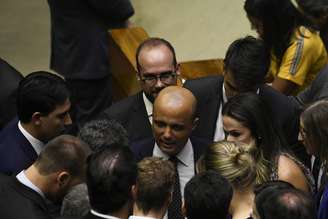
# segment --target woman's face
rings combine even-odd
[[[314,145],[310,143],[309,138],[307,136],[307,131],[304,126],[304,124],[302,119],[302,117],[300,121],[299,134],[299,139],[303,144],[305,146],[306,150],[309,155],[315,155],[317,154],[317,150],[315,146]]]
[[[244,126],[242,126],[244,125],[233,118],[228,116],[223,116],[223,126],[225,133],[227,142],[228,141],[241,142],[246,144],[250,144],[254,142],[255,142],[255,140],[251,133],[251,130]]]
[[[247,16],[251,24],[251,29],[256,31],[258,35],[259,38],[263,38],[264,34],[264,31],[263,22],[256,18],[248,15],[249,16]]]

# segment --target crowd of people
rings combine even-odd
[[[17,102],[11,113],[17,116],[10,121],[6,118],[2,119],[0,134],[0,217],[8,219],[26,218],[35,219],[72,219],[76,218],[93,219],[181,219],[214,218],[235,219],[328,219],[328,65],[327,44],[328,4],[327,0],[245,0],[244,9],[253,29],[259,33],[257,37],[247,36],[233,41],[228,48],[224,60],[224,75],[204,77],[186,81],[179,86],[180,74],[174,47],[165,39],[152,37],[141,43],[136,51],[137,77],[142,91],[112,104],[111,92],[107,92],[110,80],[107,59],[106,43],[101,36],[109,28],[127,25],[128,19],[134,12],[131,3],[127,0],[113,2],[89,0],[87,4],[48,0],[51,11],[52,27],[52,68],[64,77],[44,71],[33,72],[20,80],[18,87],[11,99]],[[90,38],[93,33],[99,34],[99,41]],[[86,52],[81,60],[81,49]]]

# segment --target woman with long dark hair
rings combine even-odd
[[[272,86],[283,93],[288,94],[296,94],[303,89],[315,78],[317,73],[327,64],[327,52],[318,32],[316,32],[309,27],[309,22],[306,21],[298,10],[293,5],[290,0],[246,0],[244,7],[253,29],[257,31],[259,37],[263,39],[267,46],[271,51],[271,60],[270,73],[273,77]]]
[[[300,125],[300,135],[308,153],[309,154],[314,156],[321,161],[321,168],[322,174],[318,174],[320,175],[318,184],[318,188],[320,200],[319,212],[318,213],[318,218],[328,218],[328,180],[328,171],[327,167],[328,155],[328,100],[323,100],[315,103],[311,105],[301,114]]]
[[[227,140],[241,142],[252,145],[253,144],[259,150],[257,161],[262,163],[261,172],[258,172],[257,182],[260,183],[271,180],[283,180],[292,184],[297,188],[301,189],[307,192],[312,192],[314,189],[314,182],[308,169],[303,164],[290,154],[285,142],[279,131],[273,128],[270,113],[265,104],[258,95],[251,93],[244,93],[229,99],[227,103],[223,106],[222,112],[223,118],[223,127],[225,131]]]

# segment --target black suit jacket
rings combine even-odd
[[[114,119],[121,123],[128,133],[130,143],[141,140],[147,138],[152,138],[152,130],[147,113],[143,99],[142,91],[138,93],[128,97],[112,105],[109,109],[105,110],[103,114],[99,117],[109,119]]]
[[[87,215],[83,216],[63,216],[56,219],[104,219],[102,218],[92,214],[89,212]]]
[[[222,76],[212,76],[191,80],[187,80],[183,86],[188,89],[195,95],[198,101],[197,112],[199,119],[199,126],[194,130],[193,135],[211,140],[214,138],[216,123],[220,104],[223,103],[222,92],[222,88],[224,80]],[[281,133],[285,136],[287,141],[290,145],[294,145],[298,143],[298,124],[299,126],[297,108],[294,102],[287,97],[270,87],[266,85],[259,86],[259,95],[266,103],[272,114],[272,120],[276,129],[281,131]]]
[[[16,116],[16,91],[18,87],[19,83],[23,78],[23,76],[14,68],[4,60],[0,58],[0,113],[0,129],[2,128]]]
[[[13,176],[12,177],[6,176],[0,176],[0,218],[9,219],[51,219],[51,218],[48,212],[46,204],[43,198],[36,192],[22,184]]]
[[[51,60],[50,67],[68,79],[99,79],[107,76],[109,72],[108,39],[108,29],[116,27],[122,27],[125,21],[134,14],[134,10],[129,0],[47,0],[50,8],[51,24]]]
[[[17,118],[13,119],[6,127],[1,130],[0,135],[0,172],[8,175],[15,174],[28,167],[37,159],[37,154],[32,146],[29,142],[21,132],[18,127],[18,122]]]

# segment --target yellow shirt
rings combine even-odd
[[[280,65],[278,65],[276,57],[272,54],[271,59],[270,73],[275,77],[276,77],[290,81],[300,86],[292,93],[295,94],[305,89],[315,78],[318,72],[328,63],[328,59],[327,52],[318,32],[312,32],[308,29],[302,26],[297,29],[292,37],[290,45],[287,49],[284,54]]]

